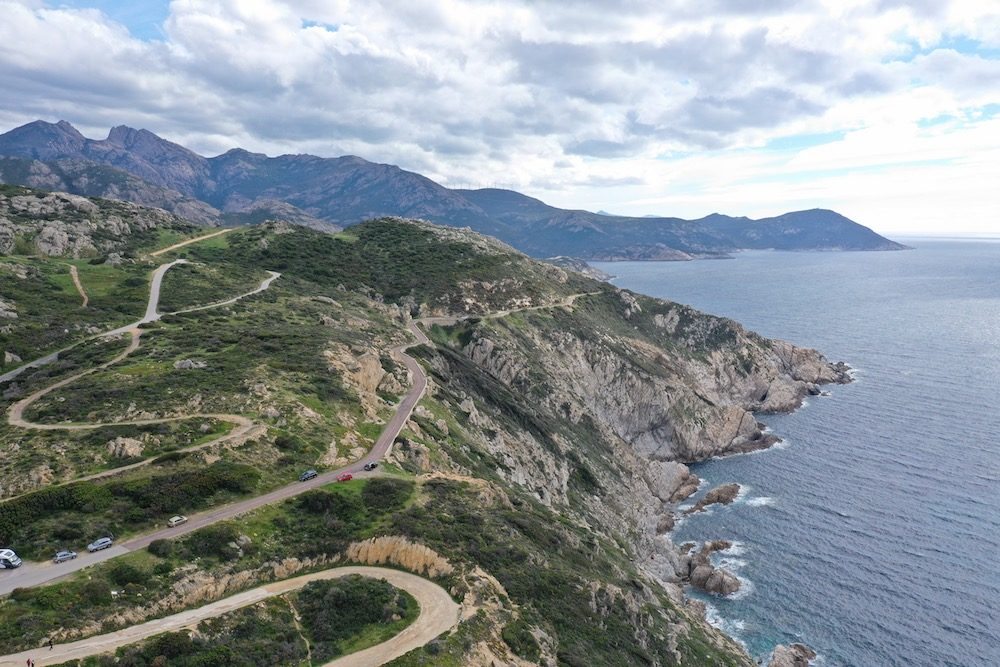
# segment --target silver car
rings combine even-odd
[[[113,539],[110,537],[102,537],[90,544],[89,544],[87,548],[89,552],[94,552],[105,549],[110,548],[113,544]]]
[[[68,550],[64,550],[56,553],[53,559],[53,563],[62,563],[77,558],[78,554],[74,551]]]

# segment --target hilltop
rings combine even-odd
[[[556,208],[514,191],[493,189],[468,190],[448,189],[419,174],[391,165],[373,163],[352,155],[326,159],[309,155],[266,156],[237,148],[209,159],[147,131],[118,125],[102,140],[87,139],[68,123],[36,121],[0,135],[0,154],[19,160],[0,160],[0,181],[125,200],[163,207],[177,214],[212,224],[246,224],[276,217],[320,228],[340,227],[383,216],[418,218],[455,227],[466,227],[498,238],[536,258],[563,255],[596,260],[677,260],[721,256],[744,249],[821,250],[898,250],[904,247],[830,210],[806,210],[758,220],[715,214],[696,220],[662,217],[637,218]]]

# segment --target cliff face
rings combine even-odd
[[[431,365],[442,394],[468,416],[468,425],[496,463],[494,472],[506,481],[531,491],[541,502],[573,513],[596,528],[625,536],[632,544],[638,561],[663,582],[677,582],[689,576],[690,556],[677,550],[666,535],[673,526],[673,504],[694,492],[698,483],[683,463],[762,448],[777,440],[765,432],[753,413],[794,409],[821,384],[849,381],[845,365],[829,363],[819,352],[761,338],[731,321],[698,313],[686,307],[610,288],[578,298],[573,306],[522,312],[505,317],[461,322],[432,332],[443,351],[430,356]]]

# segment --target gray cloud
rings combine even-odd
[[[161,42],[143,42],[129,37],[123,28],[95,12],[52,10],[43,12],[6,4],[0,31],[0,87],[6,92],[0,120],[67,119],[96,135],[119,123],[143,126],[208,154],[238,145],[265,152],[351,153],[458,178],[473,171],[536,178],[550,170],[571,171],[581,158],[624,158],[738,145],[750,137],[813,119],[856,98],[889,95],[908,86],[912,76],[969,96],[977,85],[996,84],[996,62],[948,52],[934,53],[910,63],[885,63],[847,48],[853,30],[816,3],[787,0],[693,0],[672,4],[642,0],[512,1],[505,7],[478,1],[415,0],[410,3],[329,3],[318,0],[262,1],[251,15],[238,0],[174,3]],[[930,12],[935,3],[917,3],[915,11]],[[884,0],[875,13],[899,4]]]

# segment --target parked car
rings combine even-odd
[[[299,481],[307,481],[314,478],[318,476],[318,472],[313,469],[309,469],[302,473],[299,477]]]
[[[176,515],[167,520],[167,526],[171,528],[178,526],[187,522],[188,518],[182,515]]]
[[[77,558],[78,554],[74,551],[68,550],[64,550],[56,553],[53,559],[53,563],[62,563]]]
[[[0,569],[13,569],[19,567],[22,563],[22,561],[13,550],[6,548],[2,548],[0,551]]]
[[[373,461],[369,462],[364,465],[364,470],[367,471],[371,471],[377,468],[378,467],[378,463]]]
[[[109,537],[102,537],[89,544],[87,548],[89,552],[94,552],[105,549],[110,548],[113,544],[113,538]]]
[[[342,482],[349,481],[353,479],[353,475],[350,473],[342,473],[337,477],[337,481]]]

